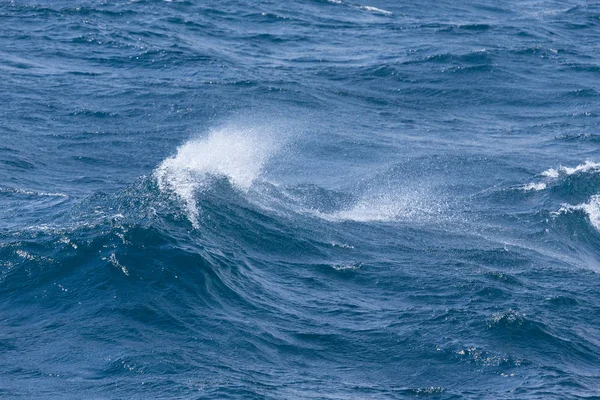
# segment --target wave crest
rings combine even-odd
[[[197,225],[197,205],[196,193],[210,184],[210,177],[226,177],[233,186],[239,190],[248,191],[254,182],[261,174],[267,161],[276,153],[283,142],[276,137],[273,130],[263,126],[249,127],[241,127],[237,125],[228,125],[212,132],[206,137],[189,141],[180,147],[175,155],[164,160],[154,171],[154,176],[161,191],[174,193],[183,201],[188,212],[188,217],[193,224]]]
[[[596,230],[600,231],[600,195],[594,195],[590,197],[589,202],[576,205],[564,204],[562,206],[559,210],[554,213],[554,215],[566,214],[578,211],[582,212],[586,214],[591,224]]]
[[[561,174],[568,175],[572,175],[576,173],[587,172],[596,172],[600,170],[600,164],[592,161],[588,160],[586,162],[575,167],[571,167],[561,166],[557,169],[551,168],[544,171],[541,175],[550,178],[558,178]]]

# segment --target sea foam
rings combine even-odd
[[[575,167],[569,167],[561,166],[557,169],[551,168],[544,171],[541,175],[546,177],[553,178],[558,178],[561,174],[568,175],[572,175],[576,173],[587,172],[595,172],[600,171],[600,164],[592,161],[588,160],[586,162]]]
[[[196,227],[198,212],[196,194],[210,183],[209,177],[219,176],[227,178],[234,188],[243,191],[248,191],[256,179],[260,176],[267,161],[273,156],[283,143],[280,136],[276,135],[272,127],[264,126],[240,126],[240,124],[230,124],[210,132],[207,137],[192,139],[180,147],[175,155],[164,160],[154,171],[154,176],[161,191],[174,193],[184,202],[190,220]]]
[[[518,188],[523,191],[541,191],[547,188],[547,184],[543,182],[532,182],[527,184],[526,184],[519,187]]]
[[[540,191],[544,190],[548,187],[548,183],[563,176],[568,176],[580,173],[594,173],[600,171],[600,164],[589,160],[588,160],[583,163],[574,167],[559,166],[558,168],[550,168],[542,172],[540,175],[544,177],[546,182],[532,182],[518,187],[518,189],[525,191]]]
[[[590,197],[587,203],[580,204],[576,205],[564,204],[554,215],[564,214],[576,211],[581,211],[585,213],[593,227],[600,232],[600,195],[594,195]]]
[[[390,11],[386,10],[371,6],[359,6],[359,8],[365,11],[387,15],[391,15],[393,13]]]

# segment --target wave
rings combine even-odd
[[[563,214],[569,214],[575,212],[584,212],[592,226],[597,230],[600,231],[600,195],[594,195],[590,197],[588,202],[576,205],[565,204],[557,211],[552,214],[556,216]]]
[[[514,278],[509,266],[522,268],[530,264],[523,251],[515,248],[473,251],[468,239],[464,250],[439,242],[429,245],[430,232],[403,231],[401,225],[385,231],[393,245],[390,254],[381,254],[383,237],[371,236],[370,222],[423,221],[427,225],[456,213],[444,194],[419,174],[406,176],[414,160],[334,191],[314,184],[281,185],[271,181],[272,166],[285,155],[286,135],[256,126],[244,127],[230,124],[183,144],[174,155],[161,161],[150,177],[143,177],[115,195],[98,193],[82,201],[72,211],[73,217],[87,222],[71,229],[52,230],[0,246],[0,257],[12,264],[1,264],[0,280],[6,298],[43,292],[48,313],[62,319],[61,311],[76,306],[81,320],[93,320],[103,335],[122,335],[121,325],[130,327],[128,334],[141,343],[150,334],[173,335],[177,340],[193,336],[205,355],[216,340],[225,357],[217,362],[230,366],[231,355],[278,354],[285,352],[321,356],[321,347],[341,348],[354,355],[356,342],[344,339],[346,335],[364,335],[376,348],[382,348],[378,329],[337,321],[346,315],[372,315],[370,289],[357,298],[351,294],[370,283],[386,293],[407,293],[408,301],[418,302],[424,291],[421,282],[434,278],[420,269],[430,266],[445,273],[444,249],[451,249],[452,270],[469,265],[498,265],[499,271],[484,275],[485,301],[503,302],[510,292],[521,293],[529,280]],[[579,349],[558,337],[551,322],[510,309],[487,317],[466,318],[460,329],[492,339],[494,343],[517,344],[535,347],[539,341],[556,352]],[[438,350],[435,338],[442,334],[436,331],[417,348],[420,355],[430,356],[426,347],[440,359],[456,368],[471,368],[493,373],[517,374],[529,365],[526,355],[507,353],[501,349],[457,341]],[[130,373],[130,368],[155,364],[134,356],[105,363],[111,374]],[[415,396],[444,393],[443,387],[420,384],[405,392]],[[457,291],[478,285],[458,275],[447,286]],[[204,358],[196,365],[179,367],[203,372]],[[392,318],[383,321],[390,327],[407,324]],[[411,257],[429,253],[422,266]],[[303,309],[316,310],[323,313],[314,318]],[[518,290],[497,289],[505,286],[522,287]],[[382,229],[382,224],[373,224],[374,230]],[[186,347],[175,341],[178,351]],[[326,356],[339,362],[331,352]],[[342,224],[353,220],[359,224]],[[413,183],[421,176],[421,184]]]
[[[377,174],[373,178],[354,184],[350,183],[344,190],[327,189],[314,184],[281,185],[268,180],[268,164],[278,155],[278,161],[285,164],[286,160],[279,157],[282,149],[290,143],[291,129],[281,124],[253,124],[237,122],[224,125],[211,131],[205,137],[192,139],[181,146],[173,156],[162,161],[152,174],[161,193],[175,198],[182,203],[189,220],[195,228],[199,228],[199,217],[208,196],[213,196],[215,191],[228,190],[220,185],[225,182],[235,191],[230,196],[238,196],[238,200],[229,200],[250,204],[265,213],[275,213],[279,215],[307,215],[331,222],[351,221],[360,222],[390,222],[397,221],[432,222],[444,218],[449,206],[442,196],[424,184],[408,184],[393,177],[399,173],[394,169]]]
[[[67,194],[58,192],[49,192],[29,190],[25,189],[15,188],[0,187],[0,193],[6,193],[8,194],[19,195],[37,197],[57,197],[66,198],[70,197]]]
[[[518,187],[518,189],[525,191],[541,191],[547,188],[547,184],[543,182],[532,182]]]
[[[240,190],[247,192],[261,174],[265,165],[274,154],[280,149],[284,142],[284,138],[272,126],[260,125],[251,127],[235,124],[229,124],[210,132],[207,137],[191,140],[180,147],[175,155],[163,161],[153,173],[161,191],[174,193],[185,203],[190,221],[197,227],[198,210],[196,193],[210,185],[212,177],[226,177],[233,186]]]
[[[556,169],[552,168],[548,169],[541,173],[541,175],[546,177],[553,178],[557,178],[562,175],[572,175],[577,173],[590,172],[596,172],[600,171],[600,164],[592,161],[587,160],[586,162],[575,167],[571,167],[561,166]]]
[[[574,167],[562,166],[555,168],[549,168],[538,174],[543,179],[536,181],[514,186],[508,189],[510,190],[516,189],[525,192],[540,192],[549,189],[560,192],[567,192],[572,195],[576,194],[573,189],[591,189],[589,184],[581,187],[572,188],[573,178],[581,178],[585,180],[587,175],[596,175],[600,170],[600,163],[589,160]],[[568,188],[564,188],[565,184]]]
[[[386,10],[371,6],[359,6],[359,8],[365,11],[382,14],[385,15],[391,15],[394,14],[390,11]]]

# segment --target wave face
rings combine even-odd
[[[206,1],[25,1],[0,2],[0,138],[0,398],[47,398],[378,399],[403,398],[476,399],[595,398],[600,382],[600,177],[599,7],[580,1],[497,4],[489,1],[402,3],[390,1],[305,0],[292,2]]]

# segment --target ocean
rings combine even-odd
[[[476,1],[308,0],[274,1],[112,0],[2,0],[0,8],[0,399],[600,399],[600,2],[570,0]]]

